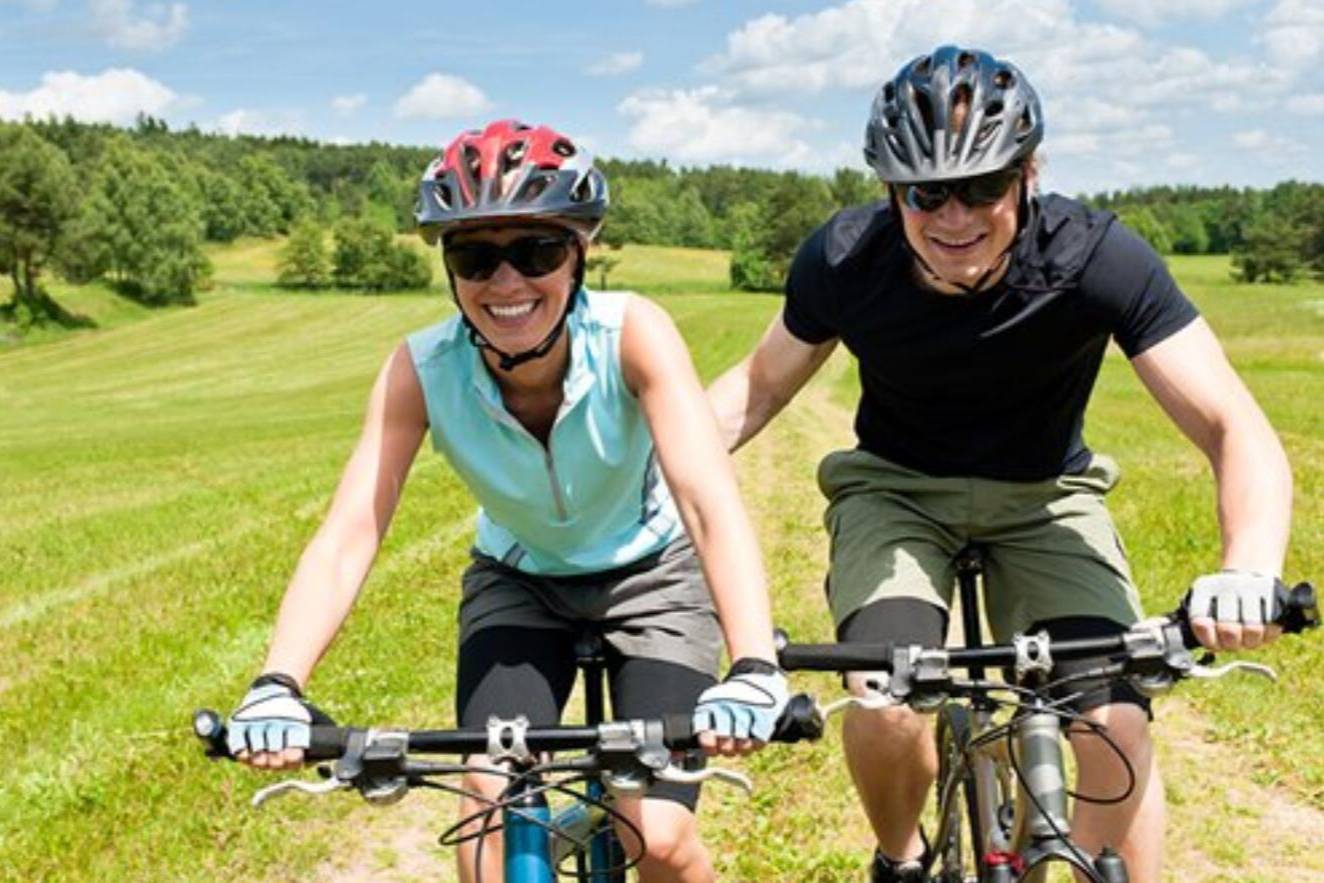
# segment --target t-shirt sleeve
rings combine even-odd
[[[1119,222],[1113,222],[1086,267],[1081,280],[1082,291],[1103,309],[1110,321],[1112,335],[1128,358],[1133,358],[1185,327],[1200,315],[1198,310],[1180,290],[1159,255],[1142,239]]]
[[[828,270],[824,248],[826,228],[821,226],[801,244],[790,267],[786,282],[783,321],[789,331],[797,338],[809,344],[819,344],[838,336],[839,332],[836,326],[834,303],[835,291],[828,281]]]

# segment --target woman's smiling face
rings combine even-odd
[[[507,224],[499,226],[479,227],[457,231],[446,241],[446,250],[480,252],[490,246],[504,247],[528,239],[519,246],[546,250],[540,255],[555,254],[558,248],[564,251],[564,258],[547,273],[526,275],[503,258],[487,278],[467,279],[459,272],[452,273],[456,296],[465,315],[484,338],[501,351],[517,353],[535,348],[546,338],[563,314],[570,296],[575,264],[579,253],[575,234],[565,228],[552,225]]]

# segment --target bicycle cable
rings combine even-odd
[[[494,799],[470,790],[424,779],[415,784],[471,798],[483,804],[482,808],[463,817],[440,834],[437,842],[443,847],[453,847],[474,840],[478,841],[475,854],[476,883],[482,883],[482,856],[487,837],[502,830],[503,824],[496,820],[502,812],[508,812],[527,822],[543,829],[553,836],[569,840],[580,850],[589,846],[587,842],[569,836],[552,820],[544,820],[515,805],[516,795]],[[571,797],[580,802],[602,810],[606,818],[605,824],[621,824],[637,847],[637,851],[612,866],[594,872],[593,876],[623,873],[637,866],[644,856],[644,838],[641,828],[607,801],[606,796],[596,797],[574,789],[573,785],[586,782],[592,777],[588,772],[553,781],[546,781],[518,795],[520,799],[533,795],[557,793]],[[502,776],[514,783],[531,775],[545,772],[556,763],[520,772],[483,767],[472,771]],[[461,834],[462,829],[481,819],[481,826],[476,830]],[[554,870],[558,876],[569,876],[559,867]]]

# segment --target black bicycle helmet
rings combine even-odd
[[[1043,138],[1042,108],[1033,87],[1016,66],[980,50],[947,45],[912,60],[880,89],[873,102],[865,136],[864,157],[882,181],[894,184],[962,178],[1005,169],[1028,157]],[[968,103],[968,110],[958,130],[952,128],[954,108],[959,101]]]

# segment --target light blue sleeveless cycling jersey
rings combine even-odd
[[[410,335],[407,342],[425,397],[432,439],[480,503],[476,547],[479,552],[525,572],[547,575],[580,574],[607,570],[633,562],[664,547],[684,533],[673,500],[657,466],[651,434],[639,404],[622,379],[619,349],[626,295],[580,290],[567,322],[571,360],[563,383],[564,399],[545,447],[505,409],[496,383],[458,316]]]

